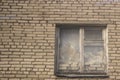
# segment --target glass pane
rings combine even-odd
[[[102,30],[85,30],[85,40],[102,40]]]
[[[80,61],[79,56],[79,29],[71,28],[69,29],[61,29],[60,40],[60,48],[59,63],[59,70],[63,71],[62,70],[69,72],[71,71],[75,71],[75,72],[79,70],[79,59]]]
[[[106,65],[105,60],[104,50],[103,46],[85,46],[84,49],[84,54],[85,52],[84,57],[84,64],[85,70],[84,68],[85,72],[92,72],[90,73],[97,72],[104,72],[105,70],[105,65],[106,67],[105,63]]]

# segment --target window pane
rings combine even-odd
[[[103,46],[85,46],[84,49],[84,54],[85,52],[84,58],[84,62],[85,66],[84,64],[85,69],[83,69],[87,72],[92,72],[90,73],[97,72],[104,72],[105,70],[105,65],[106,67],[105,63],[105,59],[104,50]]]
[[[104,41],[102,37],[103,37],[102,32],[103,29],[101,28],[95,28],[95,29],[91,27],[92,28],[87,29],[86,27],[84,33],[85,34],[84,49],[84,68],[85,72],[92,73],[96,72],[98,73],[102,72],[101,73],[105,72],[106,67],[105,54],[104,45]]]
[[[102,30],[85,30],[85,40],[102,40]]]
[[[63,71],[61,70],[63,70],[67,72],[74,71],[75,71],[75,72],[79,70],[79,59],[80,61],[79,57],[80,53],[79,55],[79,29],[71,28],[69,29],[61,29],[60,40],[60,48],[59,63],[59,70]]]

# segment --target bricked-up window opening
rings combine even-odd
[[[89,26],[89,25],[87,26],[83,25],[85,26],[65,24],[63,25],[57,25],[56,30],[56,59],[55,74],[59,76],[77,77],[79,76],[85,77],[83,76],[90,77],[106,77],[107,73],[107,45],[106,29],[107,31],[106,26],[97,25],[96,27],[95,25]]]

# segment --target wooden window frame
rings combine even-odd
[[[107,73],[108,73],[108,48],[107,47],[108,41],[107,26],[106,24],[56,24],[56,29],[55,44],[55,63],[54,68],[55,66],[54,70],[54,74],[59,77],[74,77],[72,78],[81,77],[82,78],[87,77],[90,78],[88,77],[92,78],[91,77],[95,78],[93,77],[97,78],[95,77],[108,78],[109,77]],[[97,27],[104,27],[105,29],[104,28],[102,32],[103,36],[103,37],[105,41],[104,42],[104,46],[106,58],[107,62],[106,60],[107,69],[106,67],[106,73],[102,74],[104,73],[101,74],[97,73],[96,74],[94,73],[89,74],[91,73],[88,74],[86,73],[81,73],[75,74],[77,73],[73,74],[75,73],[71,74],[64,74],[59,72],[58,69],[58,63],[59,59],[58,61],[59,53],[60,36],[60,29],[63,28],[63,29],[66,28],[71,28],[78,27],[79,29],[80,38],[83,38],[79,40],[81,41],[79,43],[81,44],[79,44],[82,48],[80,48],[80,52],[83,53],[79,55],[81,56],[79,57],[83,57],[84,53],[83,50],[84,52],[83,48],[85,47],[83,47],[84,43],[83,42],[85,41],[82,41],[84,38],[83,33],[84,35],[84,28],[87,27],[94,27],[92,26]],[[81,65],[80,70],[82,70],[84,65]],[[81,63],[85,62],[83,60],[82,58],[79,59],[82,59],[82,60],[80,60]]]

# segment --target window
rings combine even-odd
[[[106,77],[107,73],[107,41],[106,30],[107,30],[105,25],[84,25],[66,24],[58,24],[56,28],[56,54],[55,59],[56,57],[55,64],[55,74],[58,76],[77,77]]]

